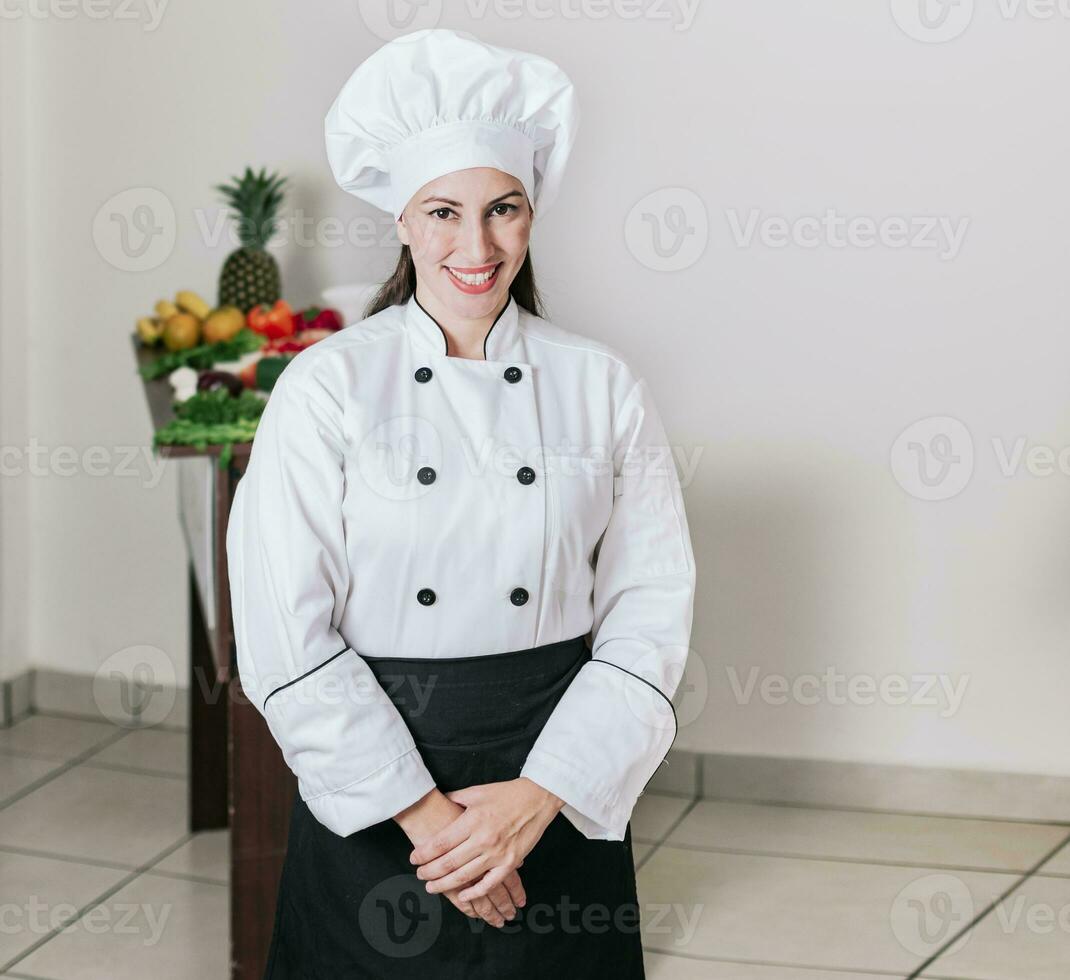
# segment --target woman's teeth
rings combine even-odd
[[[474,274],[461,273],[451,268],[447,267],[448,271],[456,278],[463,283],[470,285],[480,285],[484,284],[495,276],[498,268],[497,266],[489,272]]]

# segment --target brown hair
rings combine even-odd
[[[364,311],[364,319],[392,306],[405,304],[414,294],[417,281],[416,272],[409,246],[403,243],[396,267],[392,274],[382,285]],[[535,316],[545,317],[543,303],[535,284],[530,247],[510,287],[510,293],[519,306]]]

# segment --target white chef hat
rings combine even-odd
[[[494,167],[521,180],[537,217],[543,215],[556,196],[579,122],[578,101],[570,78],[553,62],[537,55],[486,44],[467,32],[428,28],[390,40],[357,67],[340,91],[325,118],[326,152],[335,179],[344,190],[391,213],[396,221],[413,195],[426,183],[447,173],[477,167]]]

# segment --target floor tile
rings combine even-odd
[[[90,765],[101,763],[180,775],[188,775],[189,735],[185,733],[152,728],[130,730],[120,739],[92,755],[86,762]]]
[[[185,780],[76,765],[0,811],[0,844],[134,866],[146,861],[187,834],[188,784]]]
[[[214,880],[224,884],[229,881],[230,869],[230,830],[225,829],[199,832],[189,841],[152,867],[152,871],[166,871]]]
[[[0,850],[0,904],[4,911],[0,936],[0,966],[4,965],[42,939],[79,909],[114,885],[129,872]]]
[[[1067,828],[1052,825],[923,816],[700,800],[669,836],[668,843],[692,846],[805,857],[827,857],[915,865],[1027,873],[1067,835]]]
[[[83,752],[116,736],[122,729],[110,723],[36,714],[21,720],[9,728],[0,728],[0,752],[25,754],[39,758],[66,761]]]
[[[653,849],[655,845],[649,843],[633,841],[633,858],[637,866]]]
[[[229,974],[229,916],[228,889],[223,886],[144,873],[17,964],[13,970],[52,980],[180,980],[224,980]]]
[[[664,836],[678,817],[685,811],[692,801],[685,797],[649,792],[645,792],[638,799],[631,818],[631,822],[633,839],[637,838],[658,841]]]
[[[662,952],[834,970],[909,973],[985,906],[1018,879],[1013,875],[979,872],[934,872],[930,869],[766,856],[740,855],[680,848],[662,844],[637,873],[644,931],[644,945]],[[953,891],[954,902],[949,920],[927,930],[919,927],[918,910],[937,905],[944,890]]]
[[[949,951],[926,968],[925,977],[966,980],[1065,980],[1070,974],[1070,879],[1035,876],[1027,880],[984,918]]]
[[[0,803],[2,803],[51,771],[58,771],[64,763],[53,760],[38,759],[33,757],[0,754]]]
[[[775,967],[689,959],[651,952],[645,954],[646,980],[889,980],[888,974],[881,975],[868,973],[819,971],[788,967]]]

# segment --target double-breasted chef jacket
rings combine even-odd
[[[634,804],[677,736],[677,718],[670,700],[682,676],[692,625],[695,567],[682,493],[666,434],[646,382],[616,349],[533,316],[510,298],[484,339],[484,360],[448,356],[445,332],[413,297],[348,327],[296,355],[277,381],[263,412],[245,473],[235,491],[226,538],[238,669],[244,691],[264,717],[317,821],[342,837],[392,817],[435,787],[409,729],[361,655],[422,658],[479,656],[524,649],[590,634],[592,658],[576,675],[539,734],[520,773],[564,799],[563,815],[588,839],[622,841]]]

